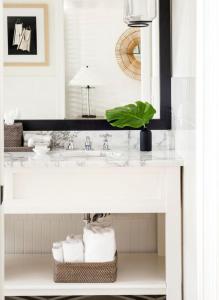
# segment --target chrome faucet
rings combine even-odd
[[[86,136],[85,143],[85,150],[92,150],[92,142],[90,137],[88,136]]]
[[[103,145],[103,150],[110,150],[110,148],[108,138],[113,136],[107,133],[100,136],[104,138]]]
[[[74,150],[75,149],[74,142],[75,141],[68,141],[70,142],[66,143],[65,149],[68,150]]]
[[[75,145],[74,138],[78,136],[76,133],[74,135],[73,133],[69,139],[70,140],[66,142],[65,145],[65,149],[68,150],[75,150]]]

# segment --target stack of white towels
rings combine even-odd
[[[116,245],[115,232],[112,226],[105,224],[96,223],[92,223],[86,225],[83,230],[83,236],[79,235],[72,236],[68,236],[65,241],[59,242],[54,243],[52,250],[54,260],[58,262],[64,262],[68,263],[79,262],[109,262],[114,260],[116,252]]]

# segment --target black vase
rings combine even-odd
[[[150,130],[146,128],[145,128],[140,131],[140,151],[152,151],[152,134],[151,130]]]

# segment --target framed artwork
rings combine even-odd
[[[48,34],[48,4],[23,4],[11,3],[4,5],[4,60],[5,66],[45,66],[49,64]]]

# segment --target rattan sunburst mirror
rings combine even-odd
[[[140,29],[136,28],[131,28],[127,30],[120,36],[120,37],[116,45],[116,57],[118,64],[123,72],[128,76],[136,80],[141,80],[141,62],[140,33]]]

